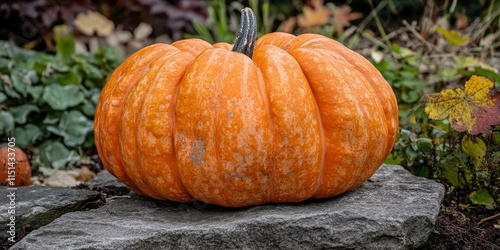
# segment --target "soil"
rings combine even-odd
[[[462,207],[456,203],[455,197],[445,196],[442,207],[437,219],[434,232],[430,236],[428,240],[421,250],[434,249],[463,249],[500,250],[500,208],[489,210],[482,207]],[[468,197],[464,194],[458,194],[463,197]]]

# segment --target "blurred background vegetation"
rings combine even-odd
[[[58,170],[86,166],[96,172],[102,170],[93,142],[93,118],[96,102],[107,77],[128,55],[147,45],[158,42],[168,43],[185,38],[196,37],[212,42],[233,42],[239,25],[239,11],[247,5],[256,11],[259,24],[258,35],[276,31],[298,34],[312,31],[335,39],[369,59],[381,72],[395,91],[399,103],[401,127],[395,147],[387,162],[402,165],[414,174],[438,180],[447,186],[448,204],[464,210],[477,209],[497,210],[500,203],[500,88],[500,1],[435,0],[361,0],[353,1],[317,0],[214,0],[210,1],[190,0],[108,0],[102,1],[80,0],[7,0],[0,3],[0,141],[5,142],[7,137],[15,135],[18,145],[30,155],[32,163],[41,180]],[[429,116],[445,96],[443,90],[453,91],[454,102],[443,108],[464,107],[461,113],[472,115],[468,128],[461,127],[460,120],[465,117],[443,116]],[[469,86],[478,86],[486,90],[487,101],[479,102],[465,84],[473,75],[484,76],[484,82],[471,81]]]

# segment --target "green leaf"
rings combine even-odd
[[[90,101],[86,101],[83,105],[82,107],[82,111],[85,115],[90,117],[95,115],[96,104]]]
[[[401,100],[405,102],[406,103],[415,103],[420,100],[421,96],[422,95],[418,92],[420,91],[412,90],[407,90],[401,93]]]
[[[12,61],[5,58],[0,57],[0,72],[6,73],[7,72],[10,70],[12,62],[10,62]]]
[[[429,170],[429,166],[423,165],[421,166],[414,167],[416,168],[412,170],[412,174],[413,174],[417,176],[428,178],[430,178],[429,174],[430,172]]]
[[[96,88],[92,88],[87,95],[86,101],[84,103],[82,110],[85,115],[90,117],[94,116],[100,93],[100,90]]]
[[[18,93],[20,93],[24,98],[28,94],[26,91],[26,90],[30,84],[30,83],[27,82],[22,75],[22,72],[20,72],[16,70],[17,71],[13,71],[10,75],[10,78],[12,82],[12,85],[17,92]]]
[[[411,72],[403,71],[404,72],[400,72],[401,78],[402,76],[404,83],[403,81],[403,86],[410,86],[415,85],[412,83],[410,84],[406,83],[406,81],[415,79],[416,77],[417,79],[417,75]]]
[[[57,124],[59,121],[62,115],[61,116],[61,112],[51,112],[47,114],[47,115],[42,122],[43,124],[50,125]]]
[[[86,75],[90,78],[93,79],[101,80],[102,79],[105,77],[101,71],[98,67],[88,62],[82,61],[84,62],[78,62],[77,64],[80,70]]]
[[[382,71],[382,74],[386,80],[394,85],[396,81],[398,78],[398,76],[392,71]],[[400,86],[395,86],[398,87]]]
[[[43,173],[47,175],[51,175],[54,171],[63,167],[67,164],[73,162],[80,160],[80,156],[76,152],[72,150],[68,150],[63,144],[57,141],[46,141],[39,147],[40,153],[40,157],[46,168],[39,168]]]
[[[36,58],[37,54],[33,51],[28,51],[16,46],[12,43],[7,41],[0,41],[0,56],[5,57],[11,59],[13,59],[13,61],[20,62],[25,61],[28,59],[32,59]]]
[[[47,64],[46,73],[48,73],[48,71],[52,71],[56,72],[63,73],[69,72],[71,68],[70,67],[68,64],[64,64],[64,63],[58,61],[54,61]]]
[[[26,123],[29,113],[34,112],[32,111],[38,112],[40,111],[38,107],[36,105],[30,104],[23,104],[23,105],[15,107],[12,107],[10,110],[13,116],[14,116],[15,122],[19,124],[23,124]]]
[[[61,73],[56,73],[46,80],[47,83],[50,83],[64,85],[81,85],[82,81],[82,77],[75,66],[69,70],[69,71]]]
[[[470,157],[471,161],[476,168],[476,169],[480,167],[481,166],[486,155],[487,149],[485,142],[480,138],[478,137],[474,137],[466,135],[465,135],[462,140],[461,144],[463,152],[467,154]]]
[[[56,40],[56,54],[57,58],[58,58],[65,62],[70,62],[71,58],[75,51],[75,40],[73,36],[71,35],[65,35]]]
[[[446,161],[448,164],[444,166],[443,170],[444,170],[442,174],[445,179],[454,187],[460,187],[461,181],[460,182],[457,166],[456,166],[452,164],[448,162],[450,161]]]
[[[45,71],[47,67],[47,62],[37,61],[35,62],[34,63],[33,68],[37,74],[42,75]]]
[[[3,88],[4,93],[8,96],[16,99],[21,98],[21,97],[13,87],[12,85],[12,81],[9,75],[1,75],[0,78],[0,86],[4,87]]]
[[[414,78],[418,78],[418,76],[420,73],[420,72],[419,68],[412,66],[406,66],[402,67],[402,69],[403,72],[408,72],[413,74]]]
[[[86,117],[80,112],[76,110],[72,110],[64,113],[58,126],[48,126],[47,130],[55,134],[64,138],[64,144],[70,147],[75,147],[81,145],[85,142],[86,137],[89,132],[93,131],[93,122]]]
[[[467,161],[467,157],[461,150],[457,150],[447,155],[444,160],[445,165],[443,166],[443,170],[442,177],[448,181],[452,186],[457,187],[461,187],[466,184],[472,179],[472,175],[468,169],[463,167]]]
[[[482,205],[486,207],[488,209],[494,209],[495,202],[488,190],[482,189],[478,189],[480,190],[473,191],[469,196],[469,198],[473,204]]]
[[[0,134],[12,134],[14,131],[14,118],[10,112],[0,110]]]
[[[19,93],[24,97],[26,97],[28,92],[27,91],[28,88],[38,81],[38,78],[35,71],[31,70],[26,72],[17,70],[13,71],[10,75],[11,77],[12,85],[17,92]]]
[[[55,84],[52,84],[44,88],[43,96],[42,99],[50,105],[52,109],[57,110],[64,110],[69,107],[73,107],[83,102],[85,96],[81,91],[78,86],[73,85],[69,85],[63,86]]]
[[[389,156],[385,159],[384,163],[387,164],[397,165],[401,164],[402,158],[397,156],[395,158],[394,154],[389,154]]]
[[[98,103],[101,91],[102,90],[96,89],[92,89],[89,94],[90,98],[91,101],[96,104]]]
[[[5,102],[3,101],[7,100],[7,96],[2,92],[0,92],[0,103]]]
[[[493,143],[497,144],[495,145],[500,145],[500,131],[496,131],[493,133],[492,140],[493,138]]]
[[[433,146],[432,140],[428,138],[419,138],[417,141],[417,145],[419,150],[422,152],[430,152],[432,150]]]
[[[98,62],[98,67],[99,67],[103,70],[110,72],[117,68],[123,61],[123,57],[122,53],[119,49],[111,47],[106,47],[99,50],[94,54],[95,58]]]
[[[401,52],[401,48],[398,44],[394,43],[391,44],[391,48],[395,53],[399,54]]]
[[[433,128],[431,132],[432,137],[431,135],[431,137],[435,138],[439,138],[444,136],[445,134],[446,136],[446,131],[440,129],[434,128]]]
[[[418,158],[420,154],[419,153],[419,152],[414,150],[413,147],[408,147],[405,149],[405,153],[407,161],[409,166],[413,165],[414,160]]]
[[[37,101],[39,100],[43,92],[43,86],[30,86],[32,87],[28,87],[27,92]]]
[[[43,136],[43,132],[36,126],[32,124],[27,124],[24,126],[20,127],[16,127],[15,130],[14,135],[16,139],[16,144],[21,147],[26,147],[30,145],[34,145],[34,144],[37,140]]]

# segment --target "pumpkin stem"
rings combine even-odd
[[[242,53],[246,55],[251,58],[253,54],[256,38],[257,28],[257,23],[255,15],[251,9],[247,7],[241,10],[241,21],[239,31],[233,47],[232,51]]]

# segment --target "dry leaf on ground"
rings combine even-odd
[[[113,32],[114,28],[114,23],[98,12],[90,11],[86,13],[79,13],[74,21],[75,26],[84,34],[88,36],[92,36],[97,33],[98,36],[106,36]]]

